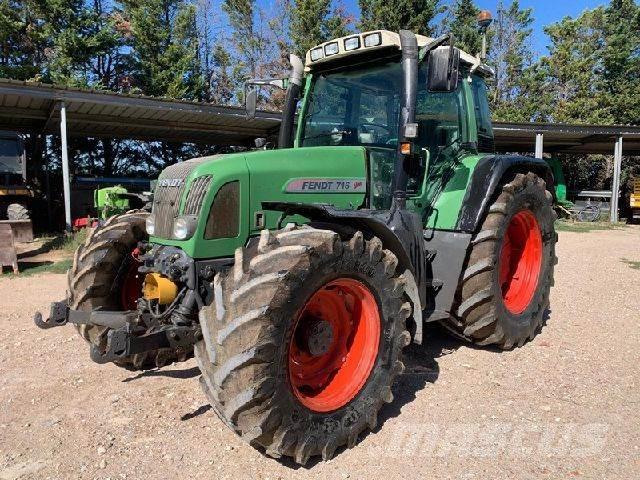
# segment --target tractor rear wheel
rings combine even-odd
[[[7,218],[10,220],[29,220],[30,216],[28,209],[24,205],[17,203],[13,203],[8,205],[7,210]]]
[[[289,456],[302,465],[312,456],[319,455],[328,461],[342,445],[354,446],[362,430],[376,428],[378,412],[384,402],[392,402],[391,385],[404,367],[400,359],[402,349],[411,341],[405,324],[412,308],[403,300],[405,279],[396,273],[397,259],[376,237],[366,241],[360,231],[347,240],[343,240],[333,231],[291,225],[276,233],[264,230],[257,245],[237,250],[234,268],[214,280],[214,303],[200,311],[204,339],[195,346],[196,358],[202,372],[201,385],[219,417],[242,438],[274,457]]]
[[[479,232],[473,238],[457,295],[456,316],[443,323],[457,335],[480,345],[495,345],[504,349],[521,346],[529,339],[533,339],[543,325],[545,312],[549,305],[549,295],[556,261],[555,246],[558,237],[553,226],[557,217],[552,205],[552,197],[543,180],[533,173],[524,174],[518,173],[508,183],[504,184],[498,196],[488,209],[488,213]]]
[[[148,239],[145,229],[145,222],[149,212],[133,211],[124,214],[111,217],[103,224],[90,231],[85,243],[77,248],[72,267],[68,273],[68,303],[72,309],[88,311],[98,308],[113,311],[137,310],[137,300],[142,292],[143,277],[138,271],[139,263],[136,258],[138,242]],[[162,366],[173,361],[185,360],[191,352],[162,349],[156,351],[137,354],[115,363],[120,366],[132,370],[148,369]],[[81,325],[76,327],[81,336],[86,340],[102,349],[106,346],[108,327]]]

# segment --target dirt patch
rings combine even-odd
[[[558,248],[559,261],[548,324],[536,340],[515,351],[501,352],[471,348],[430,327],[423,348],[412,346],[407,355],[407,369],[394,389],[395,401],[381,411],[382,426],[364,437],[356,448],[341,452],[332,462],[314,462],[304,469],[265,457],[230,432],[209,408],[198,384],[199,372],[194,361],[136,375],[111,365],[101,366],[90,362],[87,347],[70,326],[45,332],[34,327],[30,317],[37,308],[46,311],[49,302],[64,297],[65,276],[49,274],[0,279],[0,372],[0,479],[31,478],[271,478],[383,478],[387,479],[428,478],[484,479],[491,478],[640,478],[640,294],[640,272],[624,262],[640,262],[640,227],[582,233],[561,232]]]

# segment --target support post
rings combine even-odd
[[[63,183],[64,204],[65,210],[65,225],[67,231],[71,231],[71,221],[70,198],[70,179],[68,153],[67,135],[66,114],[66,107],[63,101],[60,105],[60,113],[61,117],[60,122],[61,146],[62,161]]]
[[[542,159],[543,159],[544,145],[544,134],[540,133],[536,133],[535,154],[535,158]]]
[[[620,184],[621,168],[623,145],[623,137],[618,137],[616,141],[614,152],[614,160],[612,186],[612,192],[610,208],[611,208],[610,215],[610,223],[617,223],[619,219],[618,213],[619,209],[619,198]]]

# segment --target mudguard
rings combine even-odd
[[[486,157],[479,161],[472,175],[461,207],[456,226],[456,230],[468,233],[476,233],[481,223],[488,205],[502,182],[505,175],[513,172],[526,173],[530,171],[535,173],[546,181],[547,188],[555,197],[554,180],[551,169],[544,160],[531,157],[503,155],[494,155]]]
[[[409,270],[413,275],[418,288],[421,304],[425,306],[427,293],[426,263],[422,223],[420,216],[411,211],[401,209],[381,211],[368,209],[352,210],[337,209],[331,205],[323,204],[309,204],[290,202],[265,202],[262,203],[262,209],[282,212],[281,224],[285,217],[293,215],[300,215],[314,222],[324,222],[343,226],[354,229],[363,229],[369,231],[382,240],[383,244],[397,255],[399,270]]]

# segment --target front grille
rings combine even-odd
[[[154,195],[153,208],[152,210],[155,216],[155,236],[168,239],[172,237],[173,224],[175,219],[179,215],[180,201],[184,193],[186,186],[186,179],[196,167],[211,157],[194,159],[172,165],[165,169],[159,177],[156,189]]]
[[[200,212],[204,198],[209,188],[212,179],[212,175],[206,175],[197,178],[193,181],[185,202],[185,206],[183,210],[183,215],[193,215],[197,216]]]

